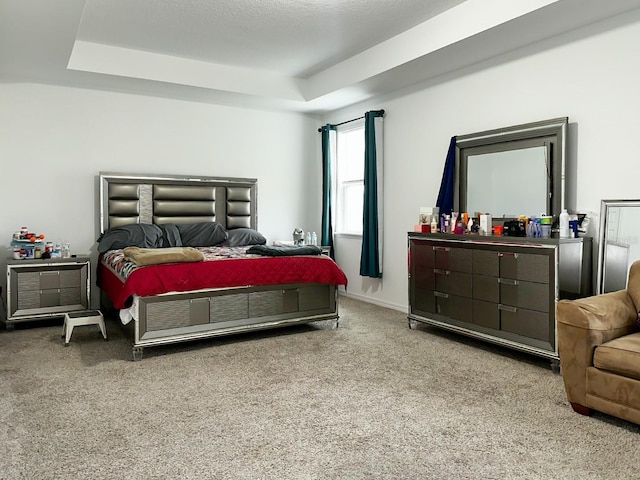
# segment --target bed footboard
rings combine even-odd
[[[170,294],[139,298],[138,318],[134,322],[134,333],[133,358],[137,361],[142,359],[144,347],[153,346],[233,334],[247,331],[274,328],[301,323],[331,320],[337,328],[338,317],[337,286],[329,284],[289,284],[281,285],[257,286]]]

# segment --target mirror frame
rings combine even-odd
[[[538,146],[542,144],[546,145],[550,154],[551,170],[547,185],[546,212],[523,212],[531,215],[543,213],[557,217],[565,206],[565,164],[567,141],[568,117],[561,117],[552,119],[458,136],[456,141],[454,180],[454,211],[471,213],[467,208],[468,158],[470,154],[478,154],[499,151],[508,151],[513,144],[513,150],[520,149],[524,145]],[[504,220],[512,217],[499,217],[494,214],[494,219]]]
[[[606,293],[604,288],[606,277],[606,267],[605,263],[607,252],[606,248],[607,242],[607,234],[609,209],[613,207],[635,207],[640,209],[640,199],[633,199],[625,200],[620,199],[616,200],[601,200],[600,221],[598,239],[599,237],[598,260],[597,267],[596,294]],[[628,267],[624,275],[625,289],[628,275]],[[627,267],[631,266],[627,264]]]

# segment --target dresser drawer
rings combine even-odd
[[[500,305],[501,328],[504,331],[513,333],[527,337],[550,342],[550,329],[549,327],[550,321],[549,315],[544,313],[515,307]]]
[[[476,325],[497,330],[500,330],[500,311],[497,303],[483,301],[473,299],[473,323]]]
[[[469,298],[435,292],[436,313],[462,322],[471,323],[473,316],[473,309],[472,300]]]
[[[426,242],[414,241],[411,246],[411,263],[412,267],[420,267],[435,268],[435,252],[433,246],[430,242]]]
[[[500,303],[516,307],[543,312],[547,315],[550,308],[549,285],[539,283],[499,278],[500,296]]]
[[[432,290],[432,291],[436,289],[436,277],[433,268],[414,267],[413,276],[413,282],[417,288],[425,290]]]
[[[498,277],[479,275],[473,274],[473,298],[490,302],[499,303],[500,299],[500,286]]]
[[[491,250],[476,250],[478,249],[472,251],[472,271],[474,275],[478,275],[495,277],[499,277],[499,268],[500,266],[498,252]]]
[[[436,269],[434,270],[435,278],[435,290],[439,292],[455,295],[461,297],[472,298],[472,275],[468,273],[463,273],[445,270]]]
[[[468,273],[472,273],[472,251],[468,249],[437,245],[438,246],[434,246],[435,254],[435,268],[443,270]]]
[[[413,287],[411,289],[411,313],[419,315],[428,315],[436,313],[436,302],[433,290],[429,290]]]
[[[549,283],[550,267],[550,257],[546,255],[542,255],[510,252],[499,252],[500,272],[500,277],[505,278],[541,283]]]

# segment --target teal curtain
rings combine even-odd
[[[366,112],[365,117],[365,146],[364,179],[363,228],[362,245],[360,267],[360,275],[375,278],[382,278],[381,246],[382,238],[381,231],[382,224],[380,216],[382,212],[380,203],[382,190],[382,177],[381,173],[382,165],[382,158],[378,159],[378,148],[381,138],[376,139],[376,118],[384,116],[384,110]]]
[[[335,259],[334,254],[332,224],[332,199],[331,195],[332,187],[332,151],[331,132],[336,130],[336,126],[329,124],[321,127],[322,143],[322,215],[321,245],[330,247],[330,257]]]

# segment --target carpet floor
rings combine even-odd
[[[75,327],[69,348],[60,339],[61,323],[39,322],[0,332],[0,479],[8,479],[520,479],[640,479],[637,461],[640,427],[602,414],[585,417],[574,413],[566,401],[561,377],[550,370],[550,362],[422,325],[410,331],[405,314],[341,296],[339,329],[331,330],[307,325],[146,349],[142,362],[132,362],[130,334],[113,319],[107,319],[109,341],[104,343],[96,326]]]

